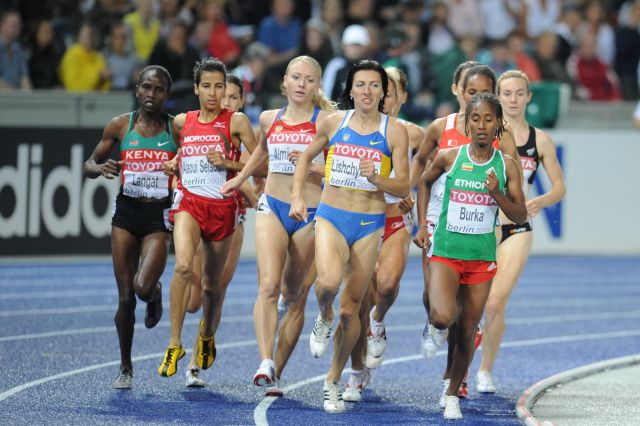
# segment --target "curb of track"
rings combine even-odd
[[[640,363],[640,354],[636,354],[628,356],[606,360],[590,364],[562,372],[544,379],[534,384],[525,390],[520,396],[516,405],[516,414],[521,423],[527,426],[554,426],[551,422],[546,421],[542,423],[530,412],[536,402],[549,390],[563,384],[607,371],[634,366]]]

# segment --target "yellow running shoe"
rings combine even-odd
[[[209,368],[213,365],[216,355],[215,340],[213,335],[208,338],[203,338],[199,332],[198,339],[198,347],[197,364],[203,371]],[[200,326],[200,330],[202,330],[204,324],[201,319]]]
[[[164,359],[158,370],[159,375],[166,377],[172,376],[176,373],[178,360],[182,359],[185,355],[185,351],[181,345],[177,346],[169,346],[166,351]]]

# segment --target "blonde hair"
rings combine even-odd
[[[385,67],[385,71],[387,72],[389,79],[393,81],[396,87],[396,90],[401,87],[404,92],[407,92],[408,84],[408,79],[404,71],[397,67]]]
[[[318,107],[322,110],[333,112],[337,111],[337,104],[328,99],[323,91],[321,82],[322,76],[322,69],[318,61],[311,57],[306,55],[302,55],[294,58],[289,62],[285,73],[285,77],[289,72],[290,68],[300,62],[304,62],[311,66],[318,74],[318,80],[319,84],[318,91],[313,95],[312,100],[313,105]],[[280,86],[282,96],[286,96],[286,89],[283,81]]]
[[[500,95],[500,84],[505,80],[512,78],[519,78],[525,81],[527,90],[527,93],[530,93],[530,81],[527,75],[523,71],[519,70],[508,70],[501,75],[498,79],[497,84],[497,94]]]

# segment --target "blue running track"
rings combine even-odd
[[[284,399],[263,398],[251,379],[259,363],[251,314],[257,290],[255,261],[242,261],[230,286],[217,336],[218,356],[213,368],[203,373],[208,385],[205,389],[189,389],[184,386],[185,357],[179,364],[179,373],[170,378],[160,378],[156,371],[169,338],[168,291],[173,264],[169,264],[163,276],[165,315],[157,327],[149,331],[142,325],[145,303],[138,303],[136,333],[134,339],[134,389],[126,392],[111,389],[120,361],[113,317],[117,306],[117,292],[110,259],[85,261],[0,263],[0,358],[3,368],[0,377],[0,425],[69,424],[204,424],[218,425],[431,424],[446,423],[437,404],[440,390],[440,376],[444,367],[444,352],[429,362],[419,356],[420,335],[426,319],[421,300],[422,276],[419,259],[411,259],[401,285],[399,298],[387,317],[388,346],[384,365],[375,371],[362,403],[349,404],[345,415],[326,415],[322,410],[322,375],[326,372],[330,358],[313,359],[308,351],[308,334],[318,310],[313,294],[308,303],[304,333],[283,375],[282,385],[288,389]],[[478,395],[470,382],[470,397],[461,403],[464,420],[456,424],[516,425],[515,403],[522,391],[533,383],[552,374],[600,360],[640,353],[640,259],[636,257],[619,258],[583,257],[533,257],[508,305],[506,335],[494,372],[499,387],[496,395]],[[183,336],[184,347],[191,346],[200,314],[187,316]],[[472,376],[479,362],[477,355],[472,367]]]

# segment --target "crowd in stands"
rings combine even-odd
[[[412,98],[403,112],[408,118],[419,121],[440,113],[455,102],[450,91],[451,74],[459,63],[472,59],[488,64],[499,73],[516,68],[524,70],[533,82],[550,81],[570,83],[574,98],[595,101],[637,100],[639,96],[640,22],[640,0],[271,0],[137,0],[133,2],[122,0],[11,0],[3,2],[0,21],[0,90],[61,89],[75,92],[121,90],[131,90],[139,69],[148,64],[158,64],[167,68],[177,86],[189,91],[194,61],[209,56],[220,58],[244,83],[249,111],[270,107],[280,91],[281,77],[289,60],[298,54],[309,54],[325,68],[323,82],[325,91],[333,100],[338,98],[346,70],[357,59],[368,58],[403,68],[409,76]]]

